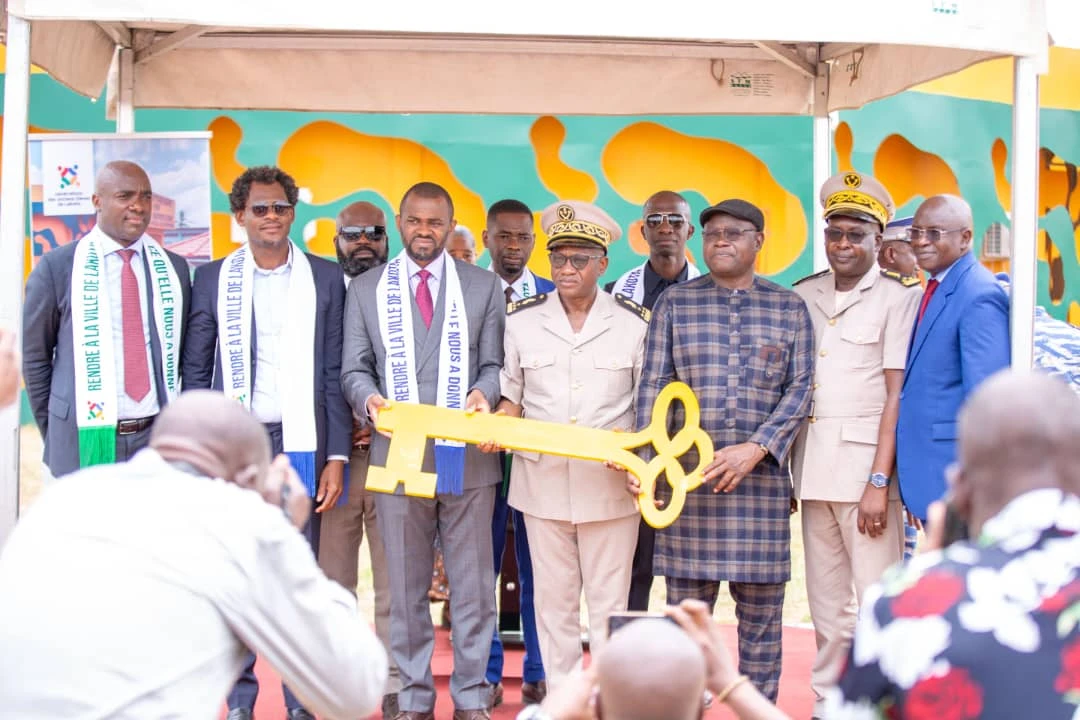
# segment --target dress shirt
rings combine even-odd
[[[650,262],[646,262],[642,280],[644,284],[644,293],[642,305],[651,310],[662,292],[669,287],[685,282],[688,278],[689,262],[687,261],[674,280],[666,279],[655,272]]]
[[[447,253],[443,250],[430,264],[422,268],[409,256],[405,256],[411,291],[414,298],[420,281],[419,276],[420,269],[425,269],[431,274],[427,281],[433,302],[433,308],[437,307],[441,280],[444,271]]]
[[[279,376],[282,353],[281,343],[288,313],[288,294],[293,258],[293,250],[290,242],[288,258],[284,264],[271,270],[254,266],[252,301],[256,333],[256,363],[252,393],[251,412],[260,422],[267,423],[281,422],[282,416],[280,397],[281,382]]]
[[[939,285],[942,283],[949,272],[959,261],[962,257],[959,258],[943,270],[936,274],[931,275],[930,278],[938,281]]]
[[[148,448],[125,464],[92,467],[46,489],[16,526],[0,556],[0,617],[0,718],[215,718],[244,664],[248,649],[267,659],[312,712],[328,717],[365,717],[379,705],[387,676],[387,655],[366,621],[357,614],[354,597],[322,574],[303,536],[254,491],[178,470]]]
[[[116,369],[116,383],[118,399],[118,420],[137,419],[156,415],[160,410],[155,379],[160,373],[160,365],[154,363],[151,350],[149,313],[153,307],[147,296],[146,270],[143,257],[144,235],[126,248],[101,231],[100,236],[106,271]],[[124,249],[134,250],[131,260],[131,267],[138,284],[142,321],[150,380],[150,392],[140,401],[135,401],[124,392],[123,321],[123,312],[121,288],[124,261],[118,252]]]
[[[527,270],[523,270],[514,283],[509,283],[499,275],[499,278],[504,295],[508,287],[512,289],[510,301],[515,302],[525,299],[525,283],[527,276]],[[534,277],[532,285],[529,289],[530,295],[535,296],[538,292]]]

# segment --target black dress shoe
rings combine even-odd
[[[287,709],[287,716],[288,720],[316,720],[315,716],[304,708]]]
[[[393,720],[400,712],[397,693],[388,693],[383,696],[381,708],[382,720]]]
[[[253,720],[253,712],[251,709],[243,708],[235,708],[229,710],[225,720]]]

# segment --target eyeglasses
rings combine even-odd
[[[368,225],[364,226],[349,226],[341,228],[337,234],[340,238],[349,243],[358,242],[362,237],[366,237],[373,242],[382,242],[386,237],[386,227],[382,225]]]
[[[860,245],[867,237],[875,234],[875,233],[862,230],[843,230],[839,228],[831,227],[825,229],[824,236],[828,243],[839,243],[846,237],[852,245]]]
[[[913,241],[918,240],[925,236],[928,241],[932,243],[938,243],[945,235],[956,232],[962,232],[968,228],[943,229],[939,228],[925,228],[912,226],[907,229],[906,233],[909,240]]]
[[[757,232],[755,228],[741,229],[730,227],[706,231],[703,235],[703,239],[708,243],[712,243],[722,238],[730,243],[737,242],[744,237],[744,233],[750,233]]]
[[[291,204],[284,202],[256,202],[251,204],[250,211],[256,218],[263,218],[272,210],[277,217],[288,217],[293,214],[294,208]]]
[[[661,226],[665,220],[669,223],[672,228],[678,228],[685,224],[686,220],[685,216],[680,213],[653,213],[646,216],[644,220],[645,224],[650,228],[657,228]]]
[[[569,255],[553,252],[548,255],[553,268],[561,268],[565,266],[568,261],[571,263],[572,267],[578,270],[584,270],[592,260],[595,260],[604,257],[600,255],[577,254]]]

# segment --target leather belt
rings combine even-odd
[[[117,435],[130,435],[141,431],[151,426],[156,419],[156,415],[154,416],[135,419],[120,420],[117,425]]]

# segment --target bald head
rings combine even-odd
[[[154,424],[149,445],[166,459],[186,462],[210,476],[232,480],[242,471],[254,469],[258,476],[265,475],[272,454],[264,427],[242,405],[229,399],[220,392],[205,390],[193,390],[182,393],[162,410]]]
[[[674,623],[664,619],[645,618],[631,622],[613,634],[596,660],[601,720],[695,720],[702,716],[706,674],[705,660],[702,651],[686,632]]]
[[[913,218],[911,229],[911,248],[921,269],[935,275],[949,268],[961,257],[971,250],[973,234],[973,217],[970,205],[961,197],[946,194],[931,197],[919,206]]]
[[[127,161],[111,161],[101,168],[95,179],[95,187],[92,199],[97,215],[97,226],[108,236],[125,247],[138,240],[145,232],[151,219],[152,203],[152,191],[150,181],[145,171],[135,163]]]
[[[1058,488],[1080,493],[1080,397],[1063,381],[1040,371],[1003,370],[982,383],[965,403],[958,417],[959,429],[958,453],[961,472],[952,491],[958,510],[967,515],[973,532],[977,534],[983,523],[1016,497],[1033,489]]]

